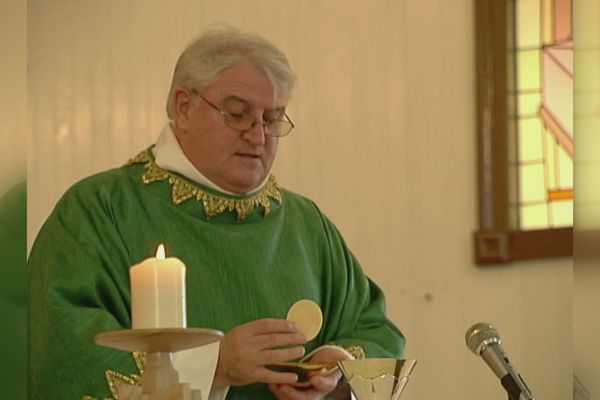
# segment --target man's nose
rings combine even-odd
[[[251,128],[243,132],[243,137],[250,142],[255,145],[264,145],[266,140],[265,127],[264,122],[257,119],[255,119],[254,123]]]

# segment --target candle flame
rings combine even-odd
[[[157,250],[156,255],[156,259],[161,260],[165,260],[165,249],[163,244],[160,244]]]

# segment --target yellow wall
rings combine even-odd
[[[591,391],[594,399],[600,397],[600,349],[597,343],[597,339],[600,328],[600,314],[597,309],[600,302],[600,254],[598,247],[600,236],[600,151],[600,55],[600,27],[598,23],[600,16],[600,3],[596,0],[580,0],[575,3],[574,12],[575,44],[574,59],[575,73],[574,108],[576,137],[575,218],[577,237],[584,240],[577,240],[573,292],[574,358],[577,372]]]
[[[269,37],[287,53],[300,79],[288,112],[298,127],[291,136],[283,139],[274,172],[283,186],[313,198],[335,222],[367,271],[387,292],[390,316],[408,336],[407,356],[420,360],[405,396],[409,399],[502,399],[506,398],[492,372],[464,347],[464,332],[474,321],[492,321],[501,331],[508,353],[539,399],[563,400],[571,396],[571,309],[572,263],[570,259],[521,263],[503,267],[479,268],[473,264],[471,234],[476,227],[475,92],[473,0],[269,1],[119,1],[31,0],[30,5],[30,82],[32,137],[30,148],[30,238],[34,235],[60,194],[73,182],[96,171],[119,165],[155,139],[165,120],[163,109],[173,64],[184,45],[210,23],[222,21]]]
[[[0,69],[0,144],[0,195],[17,180],[24,179],[26,162],[25,146],[27,134],[27,35],[26,1],[22,0],[0,1],[0,52],[1,56]]]

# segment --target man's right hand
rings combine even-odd
[[[261,382],[269,384],[291,384],[297,382],[297,375],[293,373],[270,371],[266,365],[292,360],[303,356],[305,351],[302,345],[306,342],[305,338],[298,330],[295,323],[285,320],[268,318],[253,321],[236,327],[226,334],[220,342],[219,356],[213,386],[217,388],[229,385],[242,386],[257,382]]]

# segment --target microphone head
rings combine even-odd
[[[482,351],[490,345],[495,344],[501,345],[501,341],[499,333],[495,327],[488,323],[483,322],[479,322],[470,327],[465,334],[465,339],[467,347],[476,355],[480,356]]]

